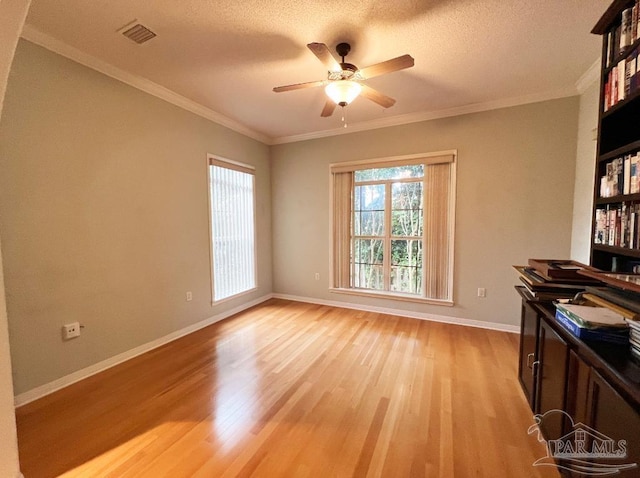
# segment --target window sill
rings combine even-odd
[[[425,298],[406,294],[390,292],[371,291],[362,289],[329,288],[329,292],[335,293],[365,297],[395,300],[405,302],[415,302],[419,303],[451,307],[455,303],[451,300],[442,300]]]
[[[240,297],[251,293],[256,291],[257,290],[257,286],[252,288],[245,291],[240,292],[231,296],[226,297],[222,299],[216,300],[212,298],[211,302],[211,306],[213,307]]]

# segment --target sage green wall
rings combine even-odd
[[[276,146],[272,147],[272,184],[274,292],[317,299],[370,305],[512,325],[519,324],[520,306],[513,286],[518,283],[517,275],[510,265],[526,263],[528,258],[566,258],[570,255],[572,211],[579,97],[562,99],[412,124]],[[454,289],[455,307],[434,306],[329,293],[329,163],[445,150],[458,149]],[[477,298],[477,287],[486,287],[487,298]],[[314,272],[320,272],[321,281],[314,280]]]
[[[575,176],[575,189],[574,194],[571,254],[572,259],[585,263],[589,263],[590,251],[593,197],[594,173],[597,144],[595,137],[598,125],[599,82],[594,82],[580,97],[577,144],[577,154]]]
[[[269,147],[25,41],[19,43],[5,98],[5,110],[0,127],[0,230],[4,265],[15,392],[19,394],[159,338],[272,292]],[[207,180],[207,152],[256,166],[258,263],[258,290],[252,294],[211,307]],[[85,325],[81,337],[64,343],[61,339],[61,325],[75,320]],[[185,291],[193,291],[193,301],[185,302]]]
[[[576,97],[321,139],[269,147],[171,105],[22,40],[12,70],[0,132],[0,230],[4,262],[15,389],[20,394],[274,291],[319,300],[341,301],[514,325],[518,322],[519,306],[513,287],[518,278],[511,265],[525,262],[528,257],[568,257],[571,249],[571,228],[579,102]],[[332,294],[328,290],[329,256],[329,164],[333,162],[445,150],[458,149],[454,308]],[[210,295],[206,160],[207,152],[254,164],[257,168],[259,290],[253,294],[211,308]],[[62,342],[59,326],[77,319],[86,326],[80,339]],[[488,289],[485,300],[475,297],[478,286]],[[185,303],[184,293],[193,290],[194,301]]]

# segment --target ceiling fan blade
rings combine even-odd
[[[316,81],[312,82],[308,82],[289,85],[272,88],[274,92],[282,92],[313,87],[316,87],[325,85],[326,81]]]
[[[338,62],[337,62],[326,45],[327,44],[314,42],[306,45],[316,57],[326,66],[329,71],[334,72],[338,72],[342,71],[342,68]]]
[[[331,100],[327,100],[321,114],[321,117],[328,117],[332,115],[337,105]]]
[[[364,79],[368,79],[388,73],[412,67],[414,66],[414,59],[409,55],[407,54],[402,56],[366,67],[358,71]]]
[[[395,104],[396,100],[390,97],[385,95],[374,89],[365,85],[361,85],[362,89],[360,95],[376,103],[385,108],[389,108]]]

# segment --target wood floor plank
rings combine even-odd
[[[405,318],[396,316],[274,299],[17,409],[17,418],[21,467],[26,478],[55,477],[269,477],[431,477],[452,478],[512,476],[538,478],[559,476],[554,469],[532,467],[534,461],[545,454],[544,446],[526,432],[534,420],[517,382],[517,335]]]

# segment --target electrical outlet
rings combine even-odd
[[[316,281],[320,280],[320,274],[316,272],[315,275],[315,279]]]
[[[80,336],[80,325],[78,321],[73,323],[65,324],[62,328],[62,336],[64,340],[68,340]]]
[[[477,291],[477,296],[481,298],[486,298],[486,289],[484,288],[478,288]]]
[[[193,298],[192,292],[191,291],[187,291],[186,294],[186,301],[191,301]]]

